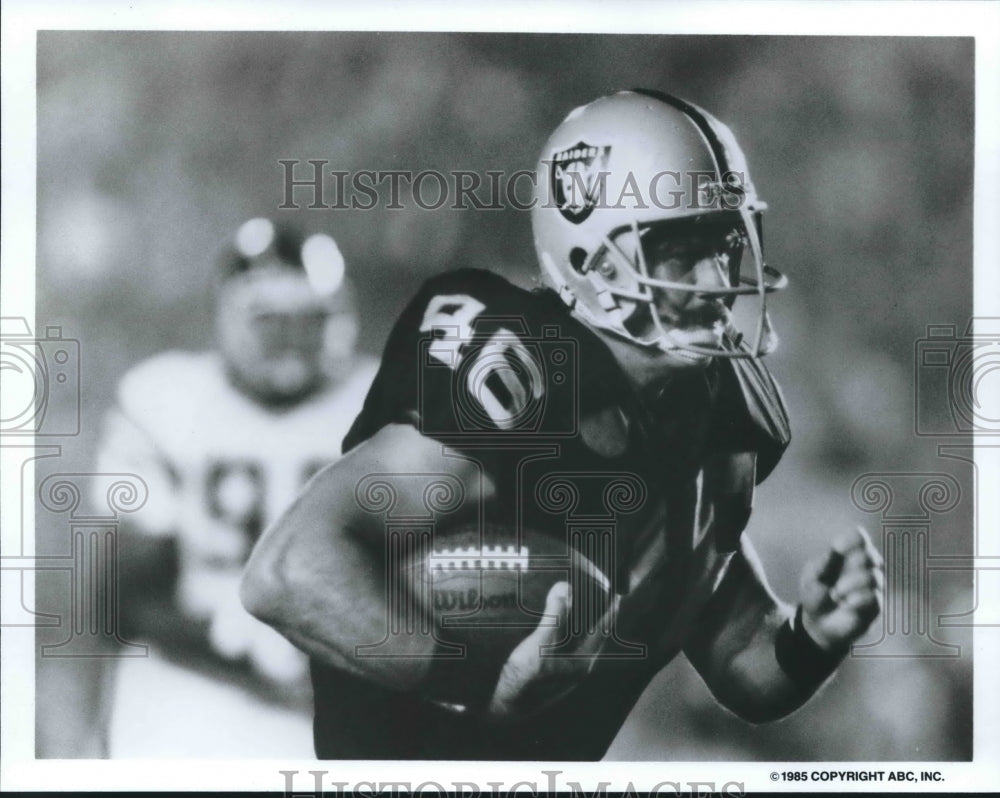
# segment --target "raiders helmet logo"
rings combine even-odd
[[[603,172],[607,164],[611,146],[599,147],[580,142],[574,146],[554,154],[551,159],[550,180],[550,194],[563,217],[575,224],[581,223],[588,218],[603,192],[604,178]]]

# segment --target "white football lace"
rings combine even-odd
[[[430,556],[430,565],[433,570],[527,570],[529,562],[529,549],[525,546],[517,547],[513,545],[501,546],[484,546],[478,547],[459,547],[434,551]]]

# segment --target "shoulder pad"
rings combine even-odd
[[[120,380],[117,395],[119,407],[127,415],[138,421],[148,414],[156,414],[161,406],[174,403],[179,395],[195,393],[203,389],[213,371],[212,354],[172,350],[152,356],[129,369]]]

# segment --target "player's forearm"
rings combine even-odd
[[[427,674],[427,656],[436,646],[432,635],[414,618],[390,624],[391,614],[412,608],[391,606],[387,562],[385,515],[361,509],[355,491],[361,481],[378,474],[381,495],[392,501],[391,511],[395,516],[424,518],[433,526],[439,514],[427,506],[427,488],[445,479],[460,485],[464,503],[448,515],[454,521],[476,510],[493,487],[467,459],[446,456],[440,445],[406,424],[388,425],[315,478],[277,523],[266,531],[250,556],[241,587],[241,598],[248,611],[275,628],[298,647],[330,666],[345,668],[400,689],[411,689]]]
[[[441,445],[407,424],[389,424],[325,471],[320,472],[276,524],[266,531],[250,556],[241,587],[241,598],[247,610],[279,631],[295,645],[324,664],[352,671],[399,690],[415,690],[426,676],[436,642],[423,619],[412,617],[413,604],[401,601],[398,586],[389,584],[385,515],[422,518],[432,527],[445,512],[453,523],[476,512],[493,487],[472,461],[448,455]],[[445,482],[463,502],[441,510],[428,503],[428,489]],[[362,507],[356,494],[359,485],[376,475],[375,499],[389,502],[381,513]]]
[[[762,632],[754,637],[754,644],[735,648],[720,635],[721,645],[735,651],[730,667],[735,676],[734,683],[748,685],[747,694],[761,697],[754,705],[759,716],[764,719],[781,716],[801,705],[836,669],[854,641],[866,631],[880,612],[884,582],[882,558],[863,528],[859,527],[835,537],[825,556],[814,558],[804,568],[800,582],[801,600],[791,617],[775,616],[769,606],[777,604],[767,587],[761,568],[748,543],[741,561],[744,567],[733,583],[741,596],[735,614],[751,619],[756,615],[763,619],[758,625]]]
[[[822,652],[800,627],[793,633],[789,623],[794,619],[796,608],[778,600],[767,586],[762,567],[747,540],[743,550],[733,560],[722,584],[705,609],[702,622],[685,647],[687,655],[720,703],[744,719],[754,723],[761,723],[784,717],[804,704],[829,677],[840,661],[842,652]]]
[[[330,491],[306,492],[261,539],[247,565],[239,592],[246,610],[279,631],[293,644],[322,663],[349,671],[404,690],[421,677],[426,661],[422,658],[434,648],[429,635],[390,634],[383,552],[363,535],[351,530],[342,508],[354,506],[353,482],[333,484]]]
[[[761,613],[758,625],[743,648],[737,651],[712,678],[712,690],[721,703],[742,718],[753,723],[766,723],[786,716],[804,705],[833,673],[840,659],[838,654],[819,653],[813,641],[790,635],[789,624],[793,619],[795,608],[775,603],[772,609]]]
[[[309,575],[321,572],[327,577],[336,572],[337,568],[323,569],[318,562],[298,563],[294,555],[286,563],[288,570],[283,569],[268,577],[248,570],[241,586],[241,598],[248,611],[274,628],[299,649],[325,665],[342,669],[398,689],[408,689],[418,682],[423,673],[426,655],[433,649],[434,641],[427,636],[390,634],[385,598],[350,594],[350,589],[333,579],[314,581]]]

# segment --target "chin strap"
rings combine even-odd
[[[773,337],[773,332],[766,307],[767,287],[765,276],[765,265],[762,247],[756,224],[750,211],[745,203],[741,203],[739,210],[754,261],[758,297],[760,304],[756,337],[753,356],[758,357],[768,353],[773,350],[777,343],[776,336],[765,352],[764,346],[765,328]]]
[[[728,345],[727,351],[734,352],[729,357],[740,358],[739,352],[744,352],[746,357],[750,358],[761,357],[769,354],[775,350],[780,342],[780,338],[774,330],[768,311],[765,307],[762,311],[761,322],[763,329],[763,336],[758,345],[752,351],[746,341],[743,333],[739,332],[731,322],[727,325],[724,335],[724,340]]]

